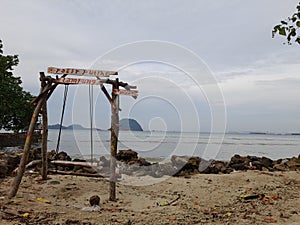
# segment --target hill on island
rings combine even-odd
[[[79,130],[83,130],[88,129],[90,128],[86,128],[78,124],[73,124],[69,126],[62,126],[62,129]],[[59,129],[60,127],[60,125],[58,124],[54,124],[56,125],[50,125],[49,124],[48,129]]]
[[[132,119],[121,119],[119,123],[120,124],[119,129],[122,131],[130,130],[133,131],[143,131],[143,130],[141,126],[136,120]],[[86,128],[78,124],[71,124],[73,125],[66,126],[62,126],[62,129],[71,130],[87,130],[91,128]],[[48,129],[59,129],[60,127],[60,125],[59,124],[53,124],[55,125],[50,125],[49,124]],[[97,130],[102,130],[100,129],[94,128]]]
[[[119,129],[122,131],[126,130],[137,131],[143,131],[142,127],[141,126],[136,120],[132,119],[121,119],[119,123]]]

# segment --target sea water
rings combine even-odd
[[[125,131],[120,131],[119,135],[118,150],[131,149],[138,152],[140,157],[159,159],[163,160],[168,159],[173,155],[180,155],[199,156],[206,159],[210,159],[229,160],[235,154],[243,155],[264,156],[274,159],[285,158],[300,155],[300,135],[252,134],[214,134],[185,132],[175,132],[145,131],[141,132]],[[93,142],[91,142],[91,130],[62,130],[61,140],[59,150],[64,151],[73,157],[86,158],[90,157],[92,151],[94,158],[103,155],[108,156],[110,153],[110,131],[105,131],[93,130]],[[58,130],[50,129],[48,139],[48,150],[56,149],[57,142]]]

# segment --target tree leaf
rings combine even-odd
[[[284,27],[281,27],[279,30],[279,34],[285,36],[286,36],[286,32]]]
[[[285,21],[282,21],[280,22],[284,25],[285,25],[289,24]]]

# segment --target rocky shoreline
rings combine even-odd
[[[172,155],[170,162],[164,163],[152,163],[143,158],[139,157],[137,152],[130,150],[120,150],[117,155],[118,175],[124,174],[132,176],[144,176],[148,175],[157,178],[161,177],[165,175],[172,176],[180,176],[188,178],[194,174],[228,174],[237,171],[257,170],[274,172],[275,171],[300,171],[300,156],[283,159],[273,160],[266,157],[246,156],[234,155],[229,161],[211,160],[207,161],[199,157],[180,156]],[[109,177],[109,160],[102,156],[92,164],[86,160],[80,159],[73,159],[65,152],[61,152],[57,154],[56,155],[54,150],[48,152],[48,168],[50,172],[61,172],[84,175],[93,174],[97,174],[102,177]],[[0,152],[0,178],[14,175],[15,171],[19,164],[23,150],[11,152]],[[28,161],[28,165],[26,168],[39,173],[41,169],[41,148],[31,149]]]

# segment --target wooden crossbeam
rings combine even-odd
[[[48,67],[48,68],[47,72],[53,74],[66,74],[78,76],[90,76],[97,77],[95,76],[102,77],[108,77],[111,75],[118,75],[118,72],[114,71],[95,70],[89,69],[84,69],[68,68],[64,68]]]

